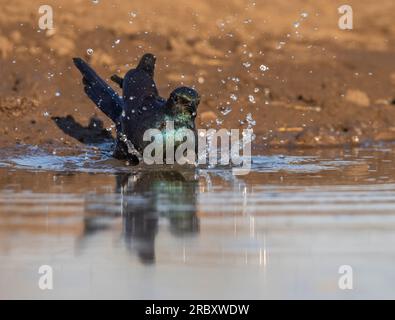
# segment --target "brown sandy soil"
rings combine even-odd
[[[202,96],[198,119],[199,127],[247,128],[248,113],[252,116],[257,145],[270,146],[307,146],[353,144],[382,140],[395,140],[395,25],[392,18],[395,7],[394,0],[369,1],[365,0],[347,1],[354,9],[354,31],[343,31],[338,28],[339,15],[337,9],[344,1],[277,0],[273,1],[222,0],[120,1],[101,0],[96,4],[89,0],[44,1],[53,7],[55,31],[42,31],[38,29],[39,7],[43,1],[33,0],[0,0],[0,146],[8,146],[17,143],[77,146],[110,136],[111,124],[86,97],[81,86],[80,76],[72,64],[71,58],[75,56],[85,57],[106,80],[114,73],[122,75],[135,64],[137,59],[145,52],[152,52],[158,57],[156,79],[161,94],[166,97],[173,88],[183,84],[196,86]],[[226,115],[222,114],[229,106],[233,110]],[[268,66],[269,70],[261,71],[260,65]],[[87,54],[88,47],[94,50],[92,55]],[[300,17],[303,12],[309,13],[307,18]],[[297,21],[301,23],[297,29],[293,24]]]

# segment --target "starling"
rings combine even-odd
[[[146,129],[158,129],[164,135],[167,121],[173,121],[175,131],[182,129],[191,129],[196,137],[195,117],[200,100],[199,94],[194,89],[187,87],[178,87],[172,92],[167,100],[161,97],[158,92],[154,79],[154,73],[156,58],[151,54],[145,54],[141,59],[137,67],[127,72],[124,78],[114,75],[110,79],[118,84],[123,92],[122,97],[102,79],[98,75],[85,61],[80,58],[73,59],[75,65],[83,76],[84,89],[87,95],[105,115],[113,121],[117,132],[115,149],[113,156],[118,159],[126,160],[137,165],[145,147],[151,142],[142,140]]]

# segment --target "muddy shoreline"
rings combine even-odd
[[[120,1],[94,3],[78,1],[49,1],[55,8],[55,31],[43,32],[37,26],[39,1],[26,2],[1,0],[3,9],[0,16],[0,147],[18,144],[43,145],[54,148],[65,146],[76,148],[104,139],[110,139],[115,132],[110,122],[95,107],[84,94],[78,72],[73,67],[71,58],[78,55],[87,59],[107,81],[114,72],[122,76],[144,52],[153,52],[158,58],[156,79],[161,95],[166,96],[175,87],[183,84],[196,86],[203,97],[196,124],[201,128],[246,128],[251,118],[256,136],[255,144],[260,148],[289,148],[358,145],[380,141],[395,141],[395,28],[387,12],[395,9],[392,1],[384,0],[378,9],[367,1],[350,1],[355,11],[355,28],[351,31],[342,31],[337,28],[337,2],[317,5],[309,1],[273,1],[263,4],[240,0],[197,3],[174,1],[166,9],[157,1],[133,4]],[[305,19],[301,19],[301,13],[309,13]],[[300,21],[300,25],[295,29],[294,21]],[[87,55],[90,47],[94,54]],[[176,14],[180,19],[171,19]]]

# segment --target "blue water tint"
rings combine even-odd
[[[258,172],[277,172],[282,171],[293,172],[314,173],[325,170],[336,170],[337,168],[357,164],[359,161],[349,161],[341,159],[333,160],[322,159],[317,156],[290,156],[274,155],[272,156],[256,156],[252,157],[252,170]]]

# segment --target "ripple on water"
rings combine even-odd
[[[21,146],[14,148],[9,148],[5,149],[0,152],[0,167],[10,167],[18,169],[37,170],[60,171],[90,172],[95,173],[112,173],[130,171],[130,167],[126,166],[124,162],[115,160],[111,156],[111,144],[103,144],[96,146],[88,146],[77,151],[65,148],[58,148],[51,152],[43,148],[35,146]],[[327,170],[335,170],[340,167],[349,166],[355,164],[358,160],[343,160],[345,159],[326,160],[314,155],[297,156],[289,155],[254,155],[251,160],[251,171],[258,172],[277,172],[284,171],[289,172],[312,173]],[[220,171],[229,171],[230,166],[218,166],[209,169],[205,166],[200,167],[205,170]],[[144,169],[144,166],[139,166],[138,169]]]

